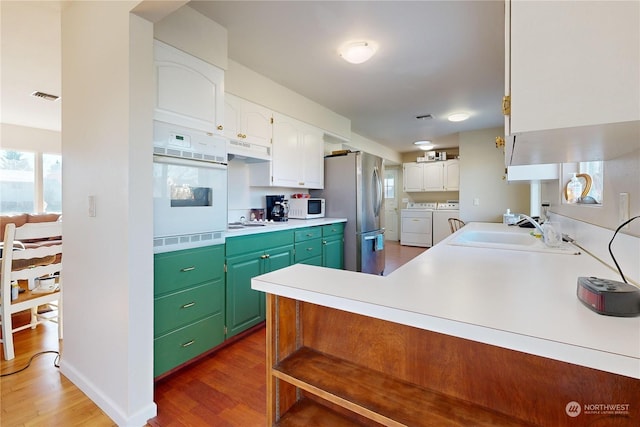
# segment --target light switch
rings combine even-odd
[[[474,198],[473,200],[473,204],[474,206],[478,206],[480,205],[480,201],[479,198]]]
[[[96,215],[96,207],[95,196],[93,195],[89,195],[88,198],[88,216],[91,217],[95,217]]]

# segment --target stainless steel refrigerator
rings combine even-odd
[[[382,275],[385,267],[384,229],[382,225],[383,202],[383,163],[381,158],[364,152],[352,152],[344,155],[331,156],[325,157],[325,189],[312,192],[315,197],[323,197],[326,201],[325,216],[346,218],[344,241],[344,258],[346,270]]]

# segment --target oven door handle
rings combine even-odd
[[[212,169],[227,170],[227,165],[219,163],[202,160],[194,159],[187,159],[175,157],[158,155],[154,155],[153,158],[154,163],[166,164],[182,166],[196,167],[200,167]]]

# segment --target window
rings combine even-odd
[[[61,203],[61,166],[62,160],[60,155],[18,151],[14,150],[0,150],[0,214],[30,212],[61,212],[62,208]]]
[[[385,199],[394,199],[395,197],[395,174],[394,174],[389,171],[388,170],[385,174],[384,183],[384,195]]]
[[[576,204],[585,205],[601,205],[603,200],[603,186],[604,180],[603,176],[604,166],[604,162],[600,161],[590,161],[592,162],[569,163],[562,164],[563,180],[561,178],[562,204],[571,204],[567,199],[568,195],[568,185],[574,172],[581,185],[582,193]]]

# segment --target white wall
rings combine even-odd
[[[275,82],[232,60],[228,61],[229,66],[225,74],[225,91],[264,106],[268,108],[310,124],[346,139],[351,137],[350,120],[337,114],[330,110]]]
[[[501,222],[503,213],[509,208],[513,212],[529,213],[529,185],[521,183],[509,183],[504,179],[505,173],[504,155],[502,150],[495,147],[495,137],[504,133],[502,128],[489,129],[460,133],[459,139],[460,167],[460,207],[461,219],[465,221]],[[478,199],[479,205],[474,205],[474,199]]]
[[[35,128],[3,123],[0,126],[1,144],[0,148],[5,150],[10,149],[57,154],[61,153],[61,132],[59,131]]]
[[[186,52],[220,68],[228,69],[227,46],[227,30],[223,27],[190,7],[184,6],[154,24],[154,37],[166,43]]]
[[[153,71],[152,24],[128,12],[139,2],[135,1],[102,2],[75,2],[62,13],[62,74],[63,78],[62,151],[65,165],[63,171],[63,206],[65,247],[64,298],[64,345],[60,370],[119,425],[141,426],[157,413],[153,399],[153,310],[152,189],[152,120],[153,90],[150,77]],[[96,217],[87,215],[87,198],[90,194],[96,197]]]

